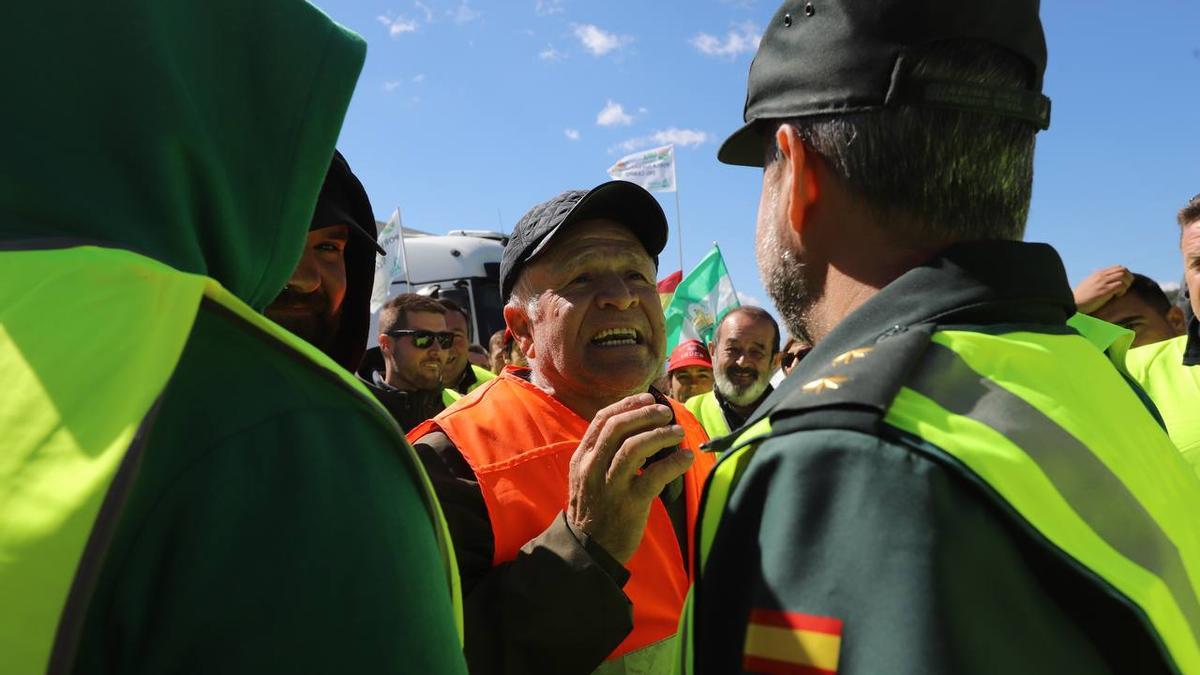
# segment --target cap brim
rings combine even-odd
[[[719,149],[717,156],[718,160],[723,163],[733,165],[756,167],[763,167],[765,158],[762,137],[756,127],[756,121],[751,121],[743,126],[726,139]]]
[[[676,364],[671,364],[668,370],[668,374],[685,367],[694,366],[699,366],[711,369],[713,367],[711,362],[696,358],[690,358],[688,359],[684,359]]]
[[[561,223],[543,238],[532,251],[525,256],[525,262],[533,261],[563,229],[579,221],[594,218],[606,218],[615,220],[631,230],[639,239],[649,255],[656,259],[667,244],[668,228],[666,217],[657,199],[646,190],[631,182],[617,180],[603,183],[587,193],[571,210]]]
[[[383,256],[387,255],[386,251],[378,242],[376,238],[366,231],[363,227],[353,220],[347,220],[351,227],[352,232],[357,235],[370,242],[373,247],[379,255]]]

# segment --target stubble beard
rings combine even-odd
[[[805,266],[799,255],[780,236],[779,227],[770,222],[759,222],[756,255],[761,279],[765,289],[781,315],[790,335],[814,344],[810,331],[810,313],[815,299],[804,278]]]

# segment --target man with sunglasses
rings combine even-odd
[[[417,294],[407,293],[394,297],[380,311],[378,348],[369,351],[357,375],[406,431],[440,412],[457,397],[444,390],[443,381],[447,358],[455,336],[447,328],[445,307],[437,301]]]

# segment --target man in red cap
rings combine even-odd
[[[672,398],[682,403],[693,396],[713,391],[713,369],[710,355],[700,340],[687,340],[682,342],[672,351],[667,363],[668,392]]]

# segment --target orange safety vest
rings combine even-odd
[[[494,566],[514,559],[520,548],[544,531],[567,505],[569,462],[590,423],[533,384],[507,370],[408,433],[411,442],[433,431],[443,431],[473,469],[486,504],[494,538]],[[689,582],[671,520],[661,500],[654,499],[642,541],[627,566],[631,576],[623,589],[633,606],[633,630],[607,659],[614,660],[675,635]],[[685,429],[684,447],[692,451],[696,459],[683,478],[688,533],[694,531],[703,484],[716,459],[699,448],[708,440],[702,426],[682,404],[670,400],[677,422]],[[688,550],[691,559],[692,543],[689,539]]]

